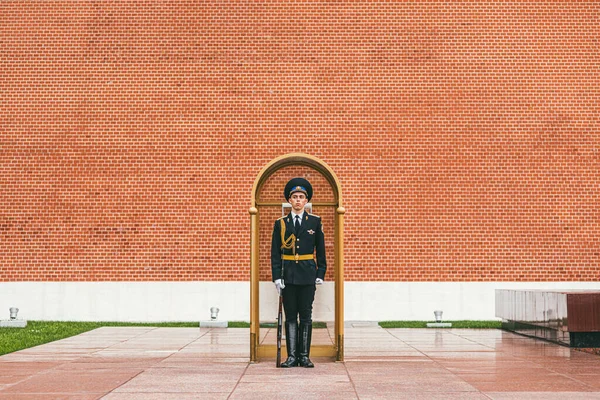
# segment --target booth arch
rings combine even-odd
[[[277,205],[259,201],[259,194],[264,184],[276,171],[289,166],[306,166],[319,172],[328,182],[332,189],[334,196],[333,202],[319,203],[313,203],[317,206],[322,205],[335,207],[334,246],[335,269],[334,273],[335,287],[335,322],[334,346],[315,345],[311,347],[311,354],[317,356],[330,356],[335,357],[336,361],[344,361],[344,327],[343,304],[344,271],[343,242],[344,218],[345,210],[343,206],[341,185],[334,171],[323,161],[313,156],[302,153],[291,153],[274,159],[263,168],[256,178],[252,190],[251,206],[249,210],[251,221],[251,262],[250,293],[250,361],[255,362],[262,357],[274,357],[276,353],[276,345],[260,345],[259,284],[259,232],[260,206]]]

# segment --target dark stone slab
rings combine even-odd
[[[570,347],[581,348],[600,348],[600,332],[570,332]]]

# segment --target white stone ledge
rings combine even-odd
[[[9,318],[9,307],[20,308],[19,318],[34,320],[113,321],[197,321],[210,319],[210,307],[216,306],[220,309],[219,320],[232,321],[248,321],[250,313],[249,294],[250,282],[199,282],[0,282],[0,319]],[[433,311],[439,309],[443,311],[443,320],[495,320],[495,289],[600,289],[600,283],[596,282],[345,282],[345,321],[415,320],[434,321]],[[317,288],[313,314],[313,320],[330,321],[334,320],[334,286],[331,281]],[[260,282],[260,313],[262,321],[275,321],[277,312],[277,295],[272,282]]]

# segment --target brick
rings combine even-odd
[[[0,1],[0,281],[211,281],[249,280],[249,210],[252,185],[258,173],[273,158],[298,150],[323,159],[340,177],[346,210],[345,279],[354,281],[596,281],[600,279],[599,155],[598,2],[372,2],[136,2]],[[330,201],[334,195],[323,176],[307,167],[295,166],[278,171],[265,184],[260,195],[263,200],[280,201],[283,183],[293,175],[308,176],[316,187],[315,201]],[[269,281],[268,241],[278,207],[261,207],[260,278]],[[326,279],[333,279],[333,207],[315,207],[325,224],[330,269]]]

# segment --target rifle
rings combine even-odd
[[[295,241],[295,234],[291,234],[286,241],[285,238],[285,225],[282,218],[280,221],[280,231],[282,244],[281,249],[281,278],[283,282],[284,275],[284,254],[283,249],[291,249],[295,254],[295,249],[294,245]],[[282,328],[282,308],[283,296],[280,292],[279,299],[278,313],[277,336],[277,346],[276,367],[280,369],[281,361],[281,350]]]
[[[281,350],[282,328],[282,301],[283,297],[280,293],[279,298],[278,318],[277,331],[277,348],[276,367],[280,369],[281,363]]]

